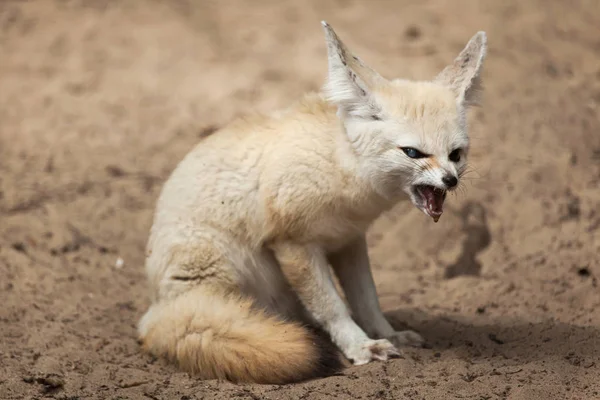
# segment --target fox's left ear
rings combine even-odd
[[[387,82],[384,78],[367,66],[357,57],[351,53],[337,35],[331,26],[323,20],[321,23],[325,32],[328,54],[328,78],[324,90],[328,100],[337,105],[344,112],[351,115],[367,118],[377,119],[381,111],[372,95],[372,91],[377,85]]]
[[[478,104],[479,100],[478,96],[482,89],[482,79],[481,77],[483,62],[485,58],[487,49],[487,38],[485,32],[481,31],[472,37],[466,46],[452,64],[448,66],[436,77],[435,81],[446,85],[450,87],[456,95],[458,103],[465,107]]]

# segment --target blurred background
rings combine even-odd
[[[66,0],[12,1],[0,1],[0,326],[0,399],[42,398],[267,399],[375,398],[580,399],[600,398],[600,319],[599,262],[600,234],[600,4],[595,0],[472,0],[370,0],[240,1]],[[320,89],[326,75],[326,53],[320,20],[326,19],[355,53],[388,78],[431,79],[460,52],[473,33],[487,31],[489,50],[484,69],[484,104],[471,112],[472,169],[461,192],[447,200],[447,210],[438,225],[409,205],[400,205],[378,221],[368,236],[382,306],[395,324],[420,331],[431,343],[430,349],[406,349],[403,359],[348,369],[341,376],[290,386],[238,386],[226,383],[195,381],[168,365],[139,353],[134,326],[148,304],[143,264],[145,243],[159,189],[175,165],[198,140],[238,116],[256,110],[266,112],[287,106],[305,92]]]

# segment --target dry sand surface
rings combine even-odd
[[[597,0],[415,1],[152,1],[4,1],[0,2],[0,393],[1,399],[404,399],[600,399],[600,255],[600,5]],[[355,52],[388,77],[431,78],[452,59],[477,30],[487,30],[490,47],[484,75],[486,87],[485,106],[472,112],[473,169],[462,192],[449,198],[447,211],[437,225],[410,205],[401,205],[377,221],[369,236],[375,274],[382,305],[394,323],[420,331],[432,345],[427,349],[405,349],[404,358],[346,369],[338,376],[287,386],[234,385],[230,383],[195,380],[164,363],[139,353],[135,325],[148,304],[143,268],[145,243],[157,194],[172,168],[201,137],[251,109],[267,111],[288,105],[305,91],[317,89],[325,79],[326,57],[320,19],[327,19]]]

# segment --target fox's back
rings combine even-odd
[[[325,169],[332,167],[335,140],[332,136],[333,128],[337,127],[334,110],[318,96],[311,95],[282,114],[269,116],[255,115],[238,119],[204,139],[191,150],[178,165],[164,185],[157,205],[154,226],[172,226],[179,231],[182,225],[197,225],[204,223],[238,233],[242,236],[255,234],[264,229],[269,197],[277,196],[277,181],[284,179],[292,180],[302,174],[303,164],[310,168],[314,166],[310,159],[315,157],[329,162]]]

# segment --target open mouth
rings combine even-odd
[[[428,215],[437,223],[443,212],[443,204],[447,194],[447,191],[430,185],[416,185],[413,188],[415,196],[421,201],[416,206]]]

